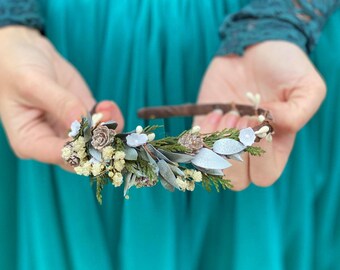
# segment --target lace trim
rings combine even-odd
[[[13,25],[23,25],[35,28],[41,31],[43,30],[43,20],[39,12],[38,3],[33,0],[1,0],[0,5],[0,26]]]
[[[247,6],[240,11],[227,17],[220,28],[220,34],[222,42],[217,54],[222,55],[233,53],[242,55],[245,49],[249,46],[265,40],[284,40],[292,42],[299,46],[309,54],[315,45],[328,18],[336,8],[340,6],[340,0],[331,0],[327,1],[321,0],[263,0],[254,0]]]

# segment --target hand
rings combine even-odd
[[[20,158],[33,159],[43,162],[64,165],[61,156],[61,149],[67,140],[66,136],[71,123],[93,108],[95,101],[83,79],[73,66],[60,56],[48,40],[43,37],[35,30],[19,26],[11,26],[0,29],[0,112],[1,119],[11,145],[14,151]],[[96,111],[103,113],[105,120],[116,119],[120,128],[123,128],[123,118],[119,109],[113,102],[100,102]]]
[[[270,110],[274,120],[275,134],[271,143],[264,141],[259,144],[266,152],[261,158],[244,155],[244,163],[233,162],[233,167],[225,171],[227,178],[232,180],[235,190],[241,190],[247,187],[251,182],[260,186],[268,186],[274,183],[280,176],[286,164],[292,148],[296,134],[309,120],[317,110],[325,96],[326,88],[322,79],[303,51],[294,44],[283,41],[268,41],[249,47],[243,57],[235,56],[215,57],[207,71],[201,86],[198,103],[211,103],[232,102],[244,104],[250,103],[246,97],[246,92],[260,93],[262,99],[260,107]],[[217,111],[206,116],[195,118],[195,124],[200,125],[203,132],[210,132],[227,128],[235,127],[239,129],[258,124],[252,117],[240,117],[232,113],[228,113],[224,115]]]

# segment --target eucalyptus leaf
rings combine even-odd
[[[124,147],[125,159],[128,160],[133,161],[137,160],[138,155],[137,151],[133,148],[126,146]]]
[[[159,159],[164,160],[169,163],[173,165],[177,165],[178,164],[172,161],[158,150],[153,146],[150,144],[146,144],[147,149],[151,152]]]
[[[246,148],[246,146],[239,142],[235,140],[227,138],[223,138],[216,141],[213,146],[213,151],[219,154],[224,155],[232,155],[238,153],[242,151]]]
[[[150,164],[153,171],[157,176],[159,174],[159,170],[158,166],[156,162],[144,148],[141,148],[139,152],[142,159],[143,159],[149,163]]]
[[[181,169],[180,170],[177,166],[169,164],[168,164],[171,169],[173,172],[175,174],[179,176],[183,176],[184,178],[185,174]]]
[[[160,177],[160,181],[163,187],[167,190],[171,192],[174,192],[175,188],[170,184],[162,177]]]
[[[204,173],[216,176],[223,176],[224,174],[222,170],[218,169],[206,169],[196,166],[195,166],[198,170]]]
[[[135,185],[135,183],[136,175],[129,172],[126,176],[125,179],[124,192],[124,196],[126,196],[130,188]]]
[[[163,160],[159,160],[157,164],[158,166],[160,175],[162,176],[165,181],[174,187],[178,189],[179,187],[177,183],[176,178],[170,167],[167,163],[167,162]]]
[[[89,149],[89,153],[93,159],[99,162],[103,161],[102,160],[102,157],[101,152],[100,152],[91,146]]]
[[[231,164],[226,160],[211,150],[206,148],[202,148],[196,155],[192,161],[191,161],[193,165],[206,169],[225,169],[231,166]]]
[[[241,152],[236,154],[230,155],[228,155],[227,158],[232,159],[234,160],[243,162],[243,160],[240,154],[243,152]]]
[[[186,154],[180,153],[176,153],[163,150],[160,149],[159,152],[160,152],[164,155],[169,159],[174,162],[179,163],[190,163],[190,162],[194,157],[194,156]]]

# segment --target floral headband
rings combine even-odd
[[[248,93],[248,97],[252,102],[254,106],[233,104],[216,104],[169,106],[146,108],[139,111],[139,117],[148,119],[161,117],[184,116],[205,114],[215,109],[220,109],[226,112],[233,110],[241,115],[257,115],[259,125],[253,128],[247,128],[239,130],[233,128],[206,134],[200,133],[200,127],[196,126],[173,137],[167,137],[156,140],[154,131],[160,127],[155,125],[145,127],[137,126],[135,130],[125,133],[116,133],[117,124],[115,121],[101,122],[101,114],[89,114],[80,121],[73,121],[69,135],[72,139],[62,148],[62,158],[73,167],[75,172],[80,175],[89,176],[92,183],[96,183],[96,195],[98,202],[102,203],[101,191],[105,185],[110,183],[117,188],[124,184],[124,197],[129,199],[128,192],[131,187],[141,188],[155,186],[159,181],[166,190],[194,191],[196,185],[200,183],[206,190],[211,191],[213,186],[219,192],[220,188],[232,188],[231,181],[225,177],[224,170],[231,167],[230,159],[242,162],[242,153],[246,152],[255,156],[261,156],[265,150],[252,145],[264,138],[268,141],[272,141],[273,128],[271,124],[272,117],[268,111],[258,108],[259,96]]]

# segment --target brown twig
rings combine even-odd
[[[209,113],[214,110],[219,109],[226,113],[236,109],[240,116],[250,115],[248,116],[259,115],[264,115],[267,120],[272,120],[272,116],[271,116],[269,111],[260,108],[256,109],[252,106],[239,104],[229,103],[227,104],[188,104],[173,106],[167,106],[149,107],[143,108],[138,111],[138,117],[145,119],[166,118],[180,116],[189,116],[204,115]]]

